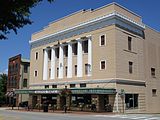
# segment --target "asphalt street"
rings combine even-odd
[[[0,120],[160,120],[160,115],[154,114],[155,115],[139,114],[131,114],[119,115],[115,115],[97,114],[86,114],[66,113],[66,114],[62,112],[63,113],[52,113],[34,112],[30,112],[18,111],[10,110],[0,109]]]

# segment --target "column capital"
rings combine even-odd
[[[88,38],[89,38],[93,37],[90,35],[85,36]]]
[[[80,41],[81,39],[82,38],[77,38],[76,41]]]
[[[43,50],[46,50],[47,51],[51,49],[53,47],[48,46],[48,47],[43,48]]]

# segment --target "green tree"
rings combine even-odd
[[[6,74],[1,74],[0,77],[0,104],[4,103],[5,101],[5,96],[7,89],[7,78],[8,78]]]
[[[6,34],[10,33],[11,29],[12,30],[17,34],[17,29],[21,28],[26,25],[29,24],[33,23],[32,22],[29,17],[31,13],[30,11],[31,9],[32,8],[38,5],[42,0],[0,0],[0,40],[3,39],[7,39],[7,38]],[[53,0],[46,0],[50,2],[55,1]]]

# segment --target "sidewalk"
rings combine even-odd
[[[53,113],[60,114],[73,114],[77,115],[75,114],[89,115],[114,115],[117,113],[107,112],[97,112],[87,111],[89,112],[85,111],[68,111],[65,113],[64,111],[60,110],[53,110],[55,111],[51,110],[48,110],[48,112],[43,112],[43,110],[33,109],[34,110],[30,109],[30,110],[23,108],[19,107],[19,110],[18,107],[14,107],[13,110],[12,107],[9,107],[4,109],[8,110],[12,110],[25,112],[34,112],[47,113],[51,113],[55,114]]]

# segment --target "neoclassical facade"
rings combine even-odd
[[[56,106],[56,109],[63,109],[63,105],[67,105],[69,110],[77,110],[92,111],[92,105],[96,106],[96,111],[109,111],[123,113],[121,112],[130,113],[156,113],[160,112],[160,98],[158,85],[160,85],[159,81],[160,77],[158,73],[160,72],[160,55],[158,54],[160,51],[160,33],[142,23],[142,17],[116,3],[112,3],[97,9],[82,10],[62,18],[51,23],[41,31],[33,34],[31,39],[29,42],[31,46],[30,67],[30,74],[29,89],[25,90],[17,90],[17,94],[25,93],[30,95],[29,104],[35,106],[37,103],[42,104],[46,101],[51,105]],[[70,91],[68,95],[63,96],[61,95],[62,91]]]

